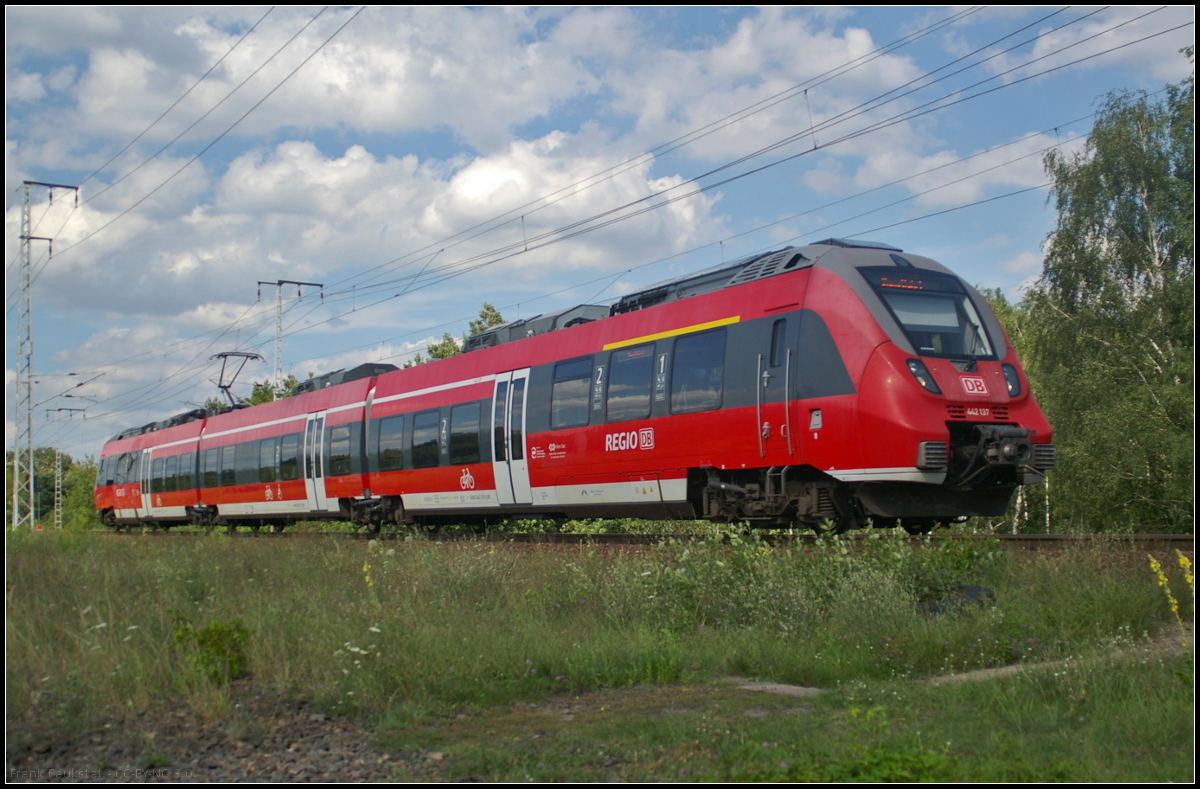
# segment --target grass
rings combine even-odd
[[[812,700],[744,693],[725,685],[698,685],[605,692],[577,700],[530,703],[450,718],[425,727],[385,720],[379,737],[388,748],[426,756],[407,761],[418,768],[399,778],[552,781],[606,780],[629,781],[1154,781],[1187,780],[1193,772],[1191,658],[1114,661],[1100,657],[1070,662],[1056,671],[1024,673],[1004,681],[937,687],[902,682],[847,683]]]
[[[242,672],[333,713],[365,716],[377,724],[384,747],[449,753],[430,774],[495,778],[637,777],[778,780],[957,776],[956,780],[1021,780],[1025,775],[1079,780],[1178,780],[1179,748],[1191,753],[1191,662],[1107,665],[1101,655],[1113,645],[1133,648],[1159,629],[1167,612],[1163,593],[1141,557],[1096,543],[1068,555],[1013,559],[992,544],[931,541],[916,548],[898,535],[882,531],[855,552],[836,539],[808,548],[768,546],[752,539],[607,551],[584,545],[537,549],[496,543],[233,541],[219,534],[200,539],[116,540],[72,533],[9,536],[6,684],[10,741],[35,728],[61,736],[85,730],[106,715],[160,707],[181,699],[212,719],[232,714],[227,680]],[[517,746],[468,731],[473,720],[494,728],[513,705],[553,704],[593,694],[681,693],[727,673],[821,687],[832,691],[811,702],[813,714],[775,713],[797,702],[715,690],[677,714],[596,717]],[[914,680],[952,671],[1055,660],[1070,669],[969,686],[926,688]],[[940,599],[964,582],[994,588],[997,603],[935,617],[918,612],[917,602]],[[623,742],[623,756],[586,752],[589,742]],[[1173,577],[1184,608],[1194,597]],[[769,710],[762,718],[744,717],[750,707]]]

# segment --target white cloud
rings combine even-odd
[[[1000,263],[999,268],[1006,272],[1020,274],[1026,274],[1030,272],[1035,272],[1039,273],[1045,257],[1041,253],[1023,252]]]
[[[45,93],[40,74],[26,73],[6,69],[5,76],[5,88],[6,104],[10,101],[31,101],[43,97]]]
[[[1027,62],[1037,59],[1028,69],[1016,71],[1006,79],[1012,79],[1103,53],[1112,53],[1078,63],[1074,68],[1091,69],[1117,65],[1151,74],[1162,81],[1179,81],[1191,70],[1178,50],[1194,41],[1194,28],[1187,27],[1154,39],[1150,46],[1121,46],[1194,20],[1194,6],[1169,7],[1147,15],[1148,7],[1124,6],[1103,10],[1078,23],[1062,27],[1072,16],[1064,14],[1049,19],[1042,27],[1031,52],[1024,49],[992,59],[985,67],[992,73],[1001,73]]]

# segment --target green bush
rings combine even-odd
[[[241,619],[225,622],[214,619],[202,628],[198,629],[189,621],[181,616],[172,637],[174,645],[184,652],[184,659],[214,682],[228,682],[246,675],[246,665],[245,647],[249,639],[249,632]]]

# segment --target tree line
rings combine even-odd
[[[987,294],[1026,368],[1033,391],[1053,426],[1058,464],[1048,477],[1050,490],[1023,497],[1027,510],[1013,516],[1042,524],[1048,500],[1052,527],[1056,531],[1134,531],[1190,533],[1194,531],[1194,72],[1156,99],[1141,92],[1118,91],[1103,97],[1092,133],[1082,151],[1071,154],[1052,151],[1043,162],[1053,182],[1050,197],[1058,213],[1055,227],[1046,240],[1042,275],[1017,304],[1009,304],[997,290]],[[1184,51],[1194,66],[1194,47]]]

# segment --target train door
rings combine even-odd
[[[323,460],[324,426],[326,411],[321,411],[308,415],[305,433],[304,450],[304,476],[310,511],[327,512],[330,504],[326,494]]]
[[[794,400],[793,374],[795,366],[795,339],[798,332],[798,320],[794,315],[782,316],[772,322],[768,344],[758,356],[756,398],[759,452],[761,457],[770,457],[773,462],[790,464],[797,448],[794,432],[792,404]]]
[[[531,504],[532,498],[525,444],[529,368],[497,375],[495,382],[491,426],[493,469],[499,504]]]
[[[137,470],[136,479],[139,484],[140,496],[134,499],[137,503],[137,511],[136,516],[140,519],[145,519],[150,517],[149,509],[152,505],[152,493],[151,472],[152,468],[151,455],[152,450],[148,448],[143,450],[139,459],[135,466]]]

